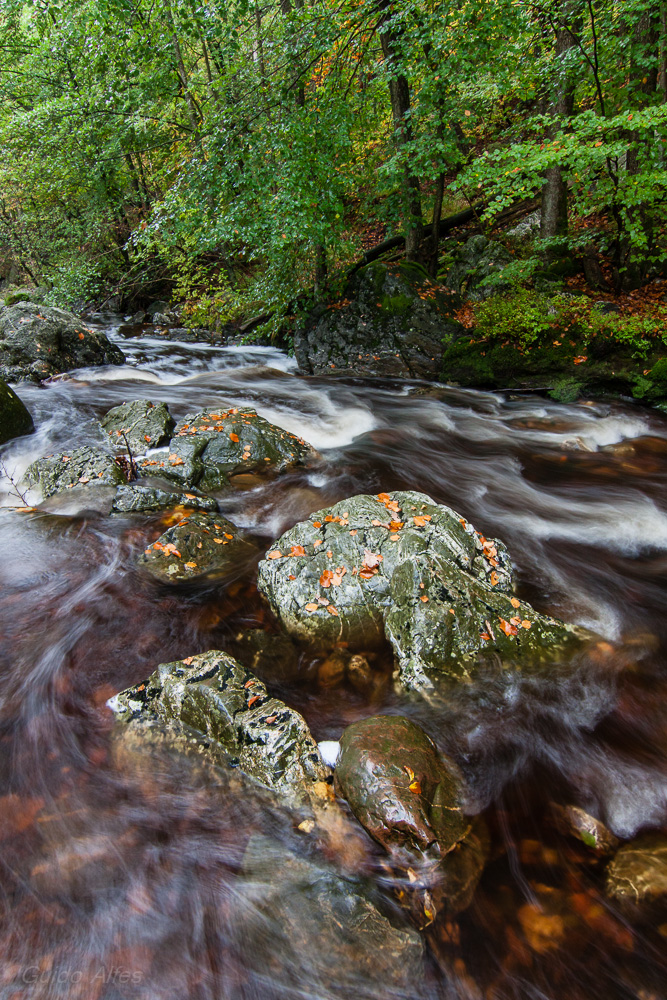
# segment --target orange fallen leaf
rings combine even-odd
[[[329,613],[335,616],[339,616],[339,612],[338,611],[334,606],[330,605],[329,604],[326,608],[326,609]]]
[[[517,628],[513,625],[502,618],[499,618],[499,623],[500,627],[504,633],[508,636],[513,636],[517,635]]]
[[[530,629],[531,627],[531,622],[528,620],[524,620],[520,623],[522,628],[526,629]]]
[[[328,589],[331,585],[332,580],[334,575],[332,571],[327,569],[328,570],[324,570],[320,577],[319,583],[324,589]]]
[[[265,721],[267,724],[271,724],[275,722],[277,719],[277,715],[273,715],[271,716],[266,718]]]
[[[323,540],[321,539],[316,539],[313,543],[314,548],[315,547],[318,547],[323,544]]]
[[[521,603],[517,598],[513,597],[510,602],[515,609],[520,607],[520,603]]]
[[[197,563],[193,561],[189,561],[184,564],[187,568],[193,569],[197,568]]]
[[[586,361],[587,361],[587,356],[578,356],[573,359],[574,365],[578,365]]]
[[[318,610],[319,606],[318,604],[313,602],[310,602],[305,605],[305,609],[310,612],[313,612]]]
[[[498,585],[499,579],[497,572],[495,570],[491,572],[490,579],[490,583],[492,587],[494,587]]]
[[[314,527],[319,528],[322,526],[322,522],[320,521],[314,521],[313,523]]]
[[[261,696],[259,695],[254,695],[249,699],[248,703],[248,707],[250,708],[259,701],[261,700]]]
[[[272,551],[267,553],[267,558],[272,560],[282,558],[282,552],[278,550],[274,550]]]
[[[416,794],[421,794],[422,789],[419,780],[415,779],[408,786],[410,791]]]
[[[239,443],[239,438],[237,434],[233,432],[232,431],[229,435],[230,440],[235,443]]]
[[[291,548],[291,556],[296,557],[302,557],[306,555],[305,550],[303,546],[299,545],[293,545]]]
[[[420,598],[420,601],[426,603],[430,600],[429,599],[428,596],[424,595],[423,594]]]

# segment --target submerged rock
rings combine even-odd
[[[580,645],[587,633],[542,615],[514,597],[510,558],[502,542],[484,537],[452,509],[435,503],[427,495],[413,492],[357,496],[317,512],[285,533],[259,564],[258,586],[288,634],[317,648],[329,648],[342,641],[360,650],[379,645],[386,636],[394,647],[401,681],[406,687],[425,690],[444,677],[466,677],[481,662],[509,661],[520,665],[554,660],[566,649]]]
[[[646,905],[667,899],[667,836],[662,833],[647,833],[640,836],[620,849],[608,867],[606,886],[608,895],[622,903],[630,905],[641,904]]]
[[[11,388],[0,380],[0,445],[19,436],[32,433],[34,429],[34,424],[31,415],[21,400]]]
[[[330,774],[303,717],[279,700],[268,695],[266,688],[251,672],[223,652],[209,651],[183,660],[160,665],[146,682],[122,692],[114,700],[114,709],[124,721],[151,716],[191,732],[204,744],[213,741],[219,751],[231,755],[233,765],[264,785],[280,793],[281,798],[291,805],[318,804],[331,798]]]
[[[175,423],[165,403],[156,404],[148,400],[136,400],[131,402],[127,402],[113,408],[100,420],[100,424],[109,436],[114,445],[125,450],[125,437],[133,453],[142,454],[149,448],[156,448],[168,442]]]
[[[168,454],[163,461],[153,458],[144,461],[141,467],[147,471],[158,468],[160,473],[189,486],[197,486],[204,490],[216,490],[228,485],[230,474],[266,470],[279,471],[304,462],[314,454],[309,445],[295,435],[267,421],[250,408],[215,409],[209,408],[186,417],[176,426]]]
[[[292,641],[283,633],[273,634],[260,629],[251,629],[242,632],[236,637],[233,648],[235,657],[246,667],[261,677],[276,679],[287,679],[296,676],[299,664],[298,653]]]
[[[581,808],[572,805],[564,806],[553,803],[551,807],[558,827],[563,832],[575,837],[599,855],[611,854],[619,848],[620,842],[608,828],[599,820]]]
[[[472,821],[463,814],[464,782],[458,767],[451,759],[441,755],[428,735],[409,719],[398,716],[375,716],[350,725],[342,734],[335,776],[336,786],[368,833],[390,852],[401,867],[417,870],[428,895],[424,903],[425,916],[432,920],[439,909],[456,912],[466,908],[471,901],[485,861],[484,839],[478,821]]]
[[[424,946],[419,934],[409,927],[396,927],[378,910],[363,883],[340,875],[333,867],[321,861],[299,857],[285,846],[268,837],[256,835],[250,839],[243,858],[242,871],[245,881],[241,911],[237,918],[238,939],[245,966],[269,978],[286,994],[330,1000],[353,997],[364,1000],[381,996],[390,1000],[422,996]]]
[[[351,372],[357,375],[405,377],[434,379],[439,377],[444,342],[452,341],[463,333],[463,327],[448,316],[449,304],[446,293],[417,265],[404,263],[396,265],[373,263],[361,269],[346,288],[343,299],[323,310],[309,326],[295,334],[294,345],[296,358],[302,371],[312,373]]]
[[[0,376],[10,381],[24,380],[39,381],[78,367],[124,363],[124,354],[102,333],[88,329],[79,318],[64,310],[38,305],[32,302],[23,302],[0,309]]]
[[[29,487],[39,486],[44,498],[72,489],[78,485],[95,486],[119,485],[127,480],[122,469],[108,453],[85,446],[74,450],[71,453],[40,459],[30,465],[26,472],[25,480]]]
[[[137,565],[161,582],[179,583],[204,575],[224,575],[252,557],[256,551],[255,546],[230,522],[219,514],[195,513],[185,515],[178,523],[166,531],[144,551],[137,561]]]

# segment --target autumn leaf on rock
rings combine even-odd
[[[332,581],[334,575],[332,571],[327,569],[328,570],[324,570],[320,577],[319,583],[324,589],[328,589],[331,585]]]
[[[293,545],[290,552],[291,556],[296,557],[302,557],[306,555],[305,550],[303,546],[299,545]]]
[[[327,612],[335,616],[339,616],[339,613],[337,609],[333,606],[329,604],[326,608]]]
[[[310,602],[305,605],[305,609],[310,612],[313,612],[318,610],[319,606],[317,603]]]
[[[277,559],[282,558],[282,552],[278,550],[274,550],[267,553],[267,558],[273,560]]]
[[[239,438],[237,434],[233,432],[232,431],[229,435],[230,440],[234,443],[238,443],[239,442]]]

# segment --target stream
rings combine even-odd
[[[400,996],[408,1000],[662,1000],[667,994],[667,916],[621,910],[604,892],[604,862],[557,826],[552,804],[579,806],[599,818],[624,842],[645,830],[667,830],[667,417],[628,402],[581,401],[567,406],[532,395],[493,393],[417,383],[299,376],[294,361],[276,349],[255,346],[223,347],[166,340],[147,328],[123,337],[119,318],[106,316],[95,323],[127,354],[125,366],[82,370],[41,385],[17,385],[38,431],[3,447],[0,491],[0,1000],[156,998],[168,1000],[379,1000]],[[484,814],[491,832],[491,854],[471,908],[454,920],[439,920],[424,932],[427,954],[424,978],[408,993],[371,989],[360,970],[349,993],[332,992],[326,971],[327,927],[315,928],[298,955],[282,948],[279,917],[264,913],[264,931],[248,947],[238,929],[258,889],[244,876],[242,858],[251,834],[293,844],[290,819],[230,781],[211,782],[190,760],[156,752],[150,770],[115,736],[108,698],[148,677],[159,663],[229,647],[240,630],[273,626],[248,567],[222,585],[203,582],[169,589],[141,576],[133,560],[162,531],[163,514],[99,517],[69,498],[30,513],[14,486],[34,459],[98,441],[94,420],[120,402],[144,398],[166,402],[176,419],[206,406],[245,405],[312,444],[322,456],[313,468],[291,470],[273,479],[235,476],[232,491],[219,497],[221,512],[268,547],[282,532],[314,511],[356,494],[416,489],[455,509],[485,535],[507,543],[519,580],[519,596],[547,614],[586,626],[622,646],[623,656],[606,674],[529,680],[491,693],[469,685],[440,705],[399,696],[387,676],[369,694],[328,677],[321,660],[303,653],[298,677],[261,677],[272,692],[304,715],[316,740],[338,740],[346,724],[381,711],[414,717],[465,773],[471,812]],[[400,921],[378,849],[360,829],[358,840],[342,838],[329,862],[372,883],[395,921]]]

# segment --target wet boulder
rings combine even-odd
[[[446,677],[467,677],[480,661],[508,661],[519,664],[551,662],[566,650],[578,647],[589,634],[540,614],[513,596],[513,576],[508,552],[501,541],[486,538],[457,513],[419,492],[355,496],[314,514],[285,533],[267,553],[258,570],[258,586],[286,631],[299,641],[324,649],[342,641],[360,650],[379,645],[386,637],[393,644],[402,685],[424,691]]]
[[[268,693],[265,686],[248,670],[227,654],[217,651],[210,651],[183,660],[160,665],[146,682],[122,692],[113,699],[112,706],[124,722],[152,716],[194,734],[204,745],[212,741],[218,751],[229,755],[230,763],[260,783],[276,791],[285,802],[295,805],[319,804],[330,799],[329,769],[324,765],[317,746],[302,716]]]
[[[44,498],[75,488],[79,485],[94,486],[102,486],[119,485],[127,480],[123,470],[110,454],[89,447],[83,446],[68,453],[36,460],[28,469],[25,476],[25,482],[30,487],[38,486]]]
[[[0,377],[12,381],[24,380],[39,381],[75,368],[123,363],[124,356],[118,347],[110,342],[105,334],[88,329],[79,318],[64,310],[38,305],[32,302],[23,302],[0,309]]]
[[[247,629],[235,636],[233,648],[236,659],[258,676],[276,680],[293,678],[298,674],[299,658],[296,648],[288,636],[283,633],[272,634],[262,629]]]
[[[155,448],[168,443],[175,423],[165,403],[156,404],[148,400],[134,400],[110,409],[99,422],[109,436],[113,445],[124,451],[127,443],[134,454],[144,454],[148,448]]]
[[[230,522],[219,514],[199,512],[185,515],[147,548],[137,561],[139,567],[161,582],[178,584],[203,576],[224,576],[252,557],[256,551],[254,545]]]
[[[143,461],[142,466],[147,472],[157,466],[160,472],[188,486],[197,486],[205,491],[219,489],[228,485],[230,475],[241,472],[266,471],[279,471],[306,462],[314,453],[310,446],[295,435],[266,421],[251,408],[220,408],[216,409],[208,408],[195,414],[188,415],[177,424],[167,455],[164,460],[153,458]]]
[[[235,921],[244,966],[260,977],[259,996],[267,976],[281,995],[311,997],[327,1000],[355,997],[361,1000],[382,997],[388,1000],[422,997],[424,948],[420,935],[411,927],[396,927],[380,911],[362,882],[341,875],[333,866],[318,858],[304,858],[270,837],[255,835],[250,838],[243,858],[239,908]]]
[[[452,760],[440,754],[431,739],[418,725],[401,716],[374,716],[348,726],[341,738],[335,776],[336,787],[360,822],[374,839],[389,851],[398,866],[413,872],[412,885],[421,880],[425,916],[432,919],[437,911],[457,912],[469,906],[485,862],[484,838],[479,821],[473,821],[464,815],[464,781],[458,768]]]
[[[620,842],[610,830],[598,819],[581,808],[573,805],[562,806],[553,802],[551,807],[557,827],[561,832],[574,837],[580,841],[599,856],[613,853],[619,849]]]
[[[19,436],[32,433],[34,429],[34,424],[31,415],[21,400],[11,388],[0,380],[0,445]]]
[[[667,837],[664,833],[644,833],[620,849],[607,869],[606,890],[610,897],[631,908],[640,905],[644,907],[659,903],[663,905],[667,900]]]
[[[358,271],[344,291],[343,298],[314,314],[305,328],[296,332],[294,340],[295,353],[300,369],[309,373],[353,372],[358,375],[435,379],[439,377],[444,342],[450,342],[463,334],[463,327],[449,316],[450,306],[447,295],[419,265],[404,263],[393,265],[373,263]]]
[[[118,487],[114,497],[110,512],[116,514],[141,513],[180,508],[184,513],[199,510],[212,512],[218,509],[217,503],[213,498],[195,493],[176,490],[164,484],[157,485],[148,481],[127,483]]]

